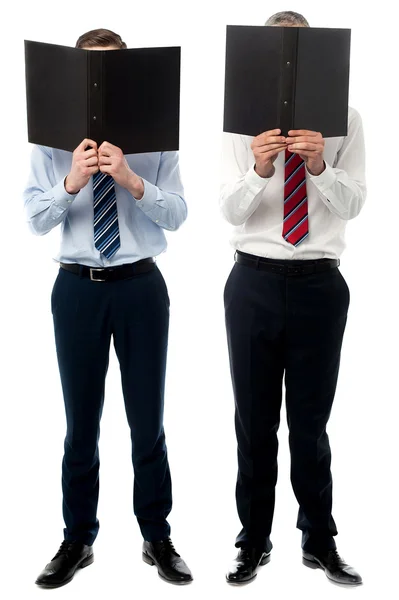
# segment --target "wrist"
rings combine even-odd
[[[64,180],[64,185],[65,191],[69,194],[74,195],[76,194],[81,190],[74,187],[68,179],[69,176],[66,176]]]
[[[307,165],[307,169],[311,175],[316,176],[320,175],[325,169],[325,163],[323,159],[321,162],[315,165]]]
[[[265,178],[269,178],[273,176],[275,172],[275,168],[273,164],[269,163],[269,164],[263,167],[264,168],[259,168],[255,163],[254,169],[255,171],[260,177]]]
[[[141,177],[132,172],[131,173],[128,185],[128,190],[134,198],[138,200],[142,198],[144,194],[144,183]]]

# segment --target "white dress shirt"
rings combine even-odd
[[[311,260],[323,258],[338,258],[345,247],[345,230],[347,221],[358,215],[364,203],[366,195],[364,138],[361,117],[357,111],[349,107],[347,137],[326,138],[324,153],[325,169],[319,176],[313,176],[306,170],[309,224],[309,236],[296,248],[282,237],[284,197],[284,171],[285,153],[281,151],[274,163],[275,173],[269,178],[261,178],[254,169],[255,159],[251,148],[252,136],[223,133],[222,170],[222,181],[220,204],[223,215],[234,227],[230,244],[236,249],[250,254],[275,259],[294,260]]]

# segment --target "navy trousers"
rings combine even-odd
[[[57,353],[65,406],[67,426],[62,467],[63,513],[65,523],[64,538],[70,541],[80,541],[91,546],[98,533],[97,507],[99,490],[99,457],[98,444],[111,337],[119,360],[126,413],[131,433],[134,478],[133,507],[144,539],[150,541],[161,540],[169,535],[171,529],[166,519],[172,507],[171,482],[163,424],[164,389],[169,319],[169,299],[165,282],[159,268],[138,274],[129,279],[113,282],[95,282],[60,268],[53,288],[51,300]]]
[[[262,271],[236,262],[226,283],[224,295],[227,335],[232,379],[235,399],[235,422],[238,447],[238,475],[236,489],[237,510],[243,527],[236,540],[236,546],[250,545],[269,552],[272,546],[270,539],[275,501],[275,488],[277,477],[278,432],[282,399],[282,384],[285,375],[286,402],[291,458],[291,478],[293,489],[299,504],[297,527],[302,530],[302,548],[310,552],[319,552],[335,548],[336,525],[332,516],[332,480],[330,468],[331,454],[326,428],[333,402],[339,369],[340,355],[349,304],[349,289],[338,268],[315,274],[291,276]]]

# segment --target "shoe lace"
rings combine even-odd
[[[175,548],[170,538],[170,537],[167,538],[163,540],[162,539],[162,544],[160,547],[160,558],[162,558],[166,555],[169,554],[173,554],[179,557],[181,557],[180,556],[175,549]]]
[[[246,560],[246,559],[250,558],[250,553],[248,548],[246,547],[241,547],[240,550],[239,554],[239,558],[242,559]]]
[[[238,554],[237,559],[244,562],[248,561],[255,562],[259,562],[263,555],[263,551],[253,548],[245,546],[242,546]]]
[[[59,557],[63,555],[67,555],[69,552],[71,548],[72,544],[66,540],[64,540],[61,545],[55,556],[54,556],[52,560],[54,560]]]
[[[343,561],[342,557],[341,557],[336,549],[335,549],[328,551],[328,556],[329,562],[334,565],[338,565],[342,563]]]

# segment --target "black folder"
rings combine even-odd
[[[321,132],[324,137],[347,136],[350,53],[350,29],[309,28],[304,27],[240,26],[227,26],[226,41],[225,97],[224,110],[224,131],[255,136],[265,131],[279,128],[285,136],[290,129],[303,129]]]
[[[33,143],[69,151],[73,151],[85,137],[92,139],[99,145],[105,140],[121,148],[125,154],[174,150],[179,149],[180,52],[180,47],[142,48],[114,50],[88,50],[25,40],[25,62],[28,132],[28,140]]]

